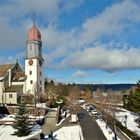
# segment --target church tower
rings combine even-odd
[[[26,82],[26,94],[31,94],[35,96],[37,96],[42,93],[44,93],[44,79],[43,66],[44,60],[42,56],[42,47],[41,34],[37,27],[36,28],[35,22],[32,27],[30,29],[28,33],[27,48],[27,56],[25,60],[25,73],[27,77]]]

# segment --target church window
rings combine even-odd
[[[40,76],[42,76],[41,70],[40,72]]]
[[[32,75],[32,71],[29,71],[29,74]]]
[[[12,98],[13,97],[12,94],[9,94],[9,98]]]
[[[40,85],[42,85],[42,81],[40,81]]]
[[[30,45],[30,50],[32,50],[32,45]]]
[[[30,80],[30,84],[33,84],[33,80]]]

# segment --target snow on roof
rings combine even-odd
[[[12,80],[13,81],[24,81],[26,78],[25,72],[24,72],[20,70],[21,71],[17,71],[14,76]]]
[[[3,121],[15,121],[15,115],[7,115],[7,116],[1,119],[0,120]]]
[[[4,77],[0,77],[0,80],[3,80]]]
[[[50,108],[46,106],[46,103],[38,103],[37,102],[36,107],[41,108],[43,108],[50,109]]]
[[[61,140],[84,140],[81,128],[79,125],[74,125],[76,126],[63,127],[55,132],[54,133],[53,135],[56,136],[56,139]],[[47,139],[47,136],[46,137]]]

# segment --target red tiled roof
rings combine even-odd
[[[1,65],[0,66],[0,77],[4,77],[8,70],[12,68],[14,64],[3,64]]]

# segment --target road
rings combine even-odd
[[[82,128],[84,139],[85,140],[106,140],[105,136],[104,135],[94,119],[89,115],[87,111],[82,108],[81,107],[81,111],[79,113],[78,117],[80,121],[80,124]]]

